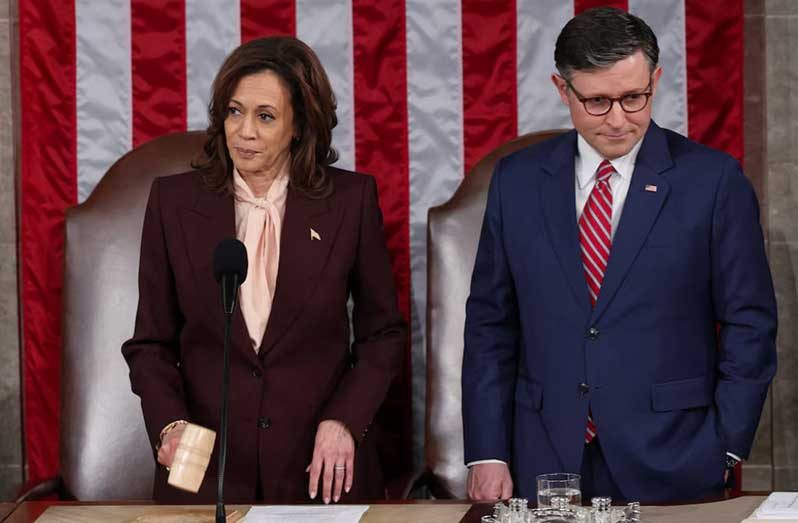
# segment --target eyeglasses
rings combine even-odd
[[[650,91],[651,83],[651,79],[644,92],[638,93],[631,93],[618,97],[608,97],[604,96],[590,97],[583,97],[567,79],[566,83],[573,92],[578,100],[582,103],[587,113],[594,116],[603,116],[610,112],[615,102],[619,103],[623,111],[627,113],[634,113],[643,110],[648,104],[649,98],[654,94]]]

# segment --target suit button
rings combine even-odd
[[[267,417],[260,417],[258,420],[258,427],[262,429],[268,429],[270,426],[270,419]]]
[[[259,368],[255,367],[252,371],[252,376],[256,378],[261,378],[262,376],[262,372]]]
[[[590,389],[589,385],[585,383],[580,383],[579,386],[579,390],[582,395],[583,393],[583,395],[588,393]]]
[[[595,327],[590,327],[587,332],[587,337],[592,340],[595,340],[599,335],[599,330]]]

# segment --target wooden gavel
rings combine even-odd
[[[177,488],[197,494],[204,477],[209,463],[216,437],[216,432],[199,425],[188,423],[185,427],[176,450],[168,478],[168,483]]]

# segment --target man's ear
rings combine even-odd
[[[569,105],[569,102],[567,90],[567,82],[560,75],[556,74],[552,74],[551,78],[552,82],[557,90],[558,94],[565,105]]]
[[[653,95],[656,91],[659,79],[662,74],[662,68],[658,65],[651,76],[651,91]]]

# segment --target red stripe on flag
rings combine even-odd
[[[76,35],[74,2],[69,0],[19,0],[21,129],[21,220],[20,227],[21,259],[20,263],[23,354],[23,415],[28,479],[34,481],[54,476],[58,470],[61,322],[64,243],[64,210],[77,201],[76,126]]]
[[[628,12],[628,0],[574,0],[574,10],[575,14],[579,14],[588,9],[599,7],[614,7]]]
[[[355,132],[355,153],[357,169],[375,176],[379,190],[380,202],[384,217],[384,228],[397,288],[400,309],[409,323],[410,315],[409,181],[408,122],[406,70],[405,4],[403,0],[384,0],[380,2],[353,0],[353,25]],[[412,454],[411,374],[410,353],[408,349],[400,377],[390,391],[379,416],[379,424],[386,433],[381,445],[387,478],[393,477],[410,469],[407,457]]]
[[[155,3],[149,0],[131,0],[131,36],[133,139],[133,147],[165,134],[186,130],[187,123],[186,90],[186,64],[185,5],[184,0],[167,0]]]
[[[722,0],[685,0],[688,122],[689,137],[708,146],[724,150],[742,162],[743,154],[743,8],[741,0],[730,1]]]
[[[491,2],[463,2],[462,11],[463,108],[464,120],[464,147],[465,167],[466,173],[484,156],[501,144],[517,137],[517,98],[516,7],[515,0],[498,0]]]
[[[242,44],[253,39],[268,36],[281,35],[296,36],[296,9],[294,0],[241,0],[240,7],[241,29],[241,36]]]

